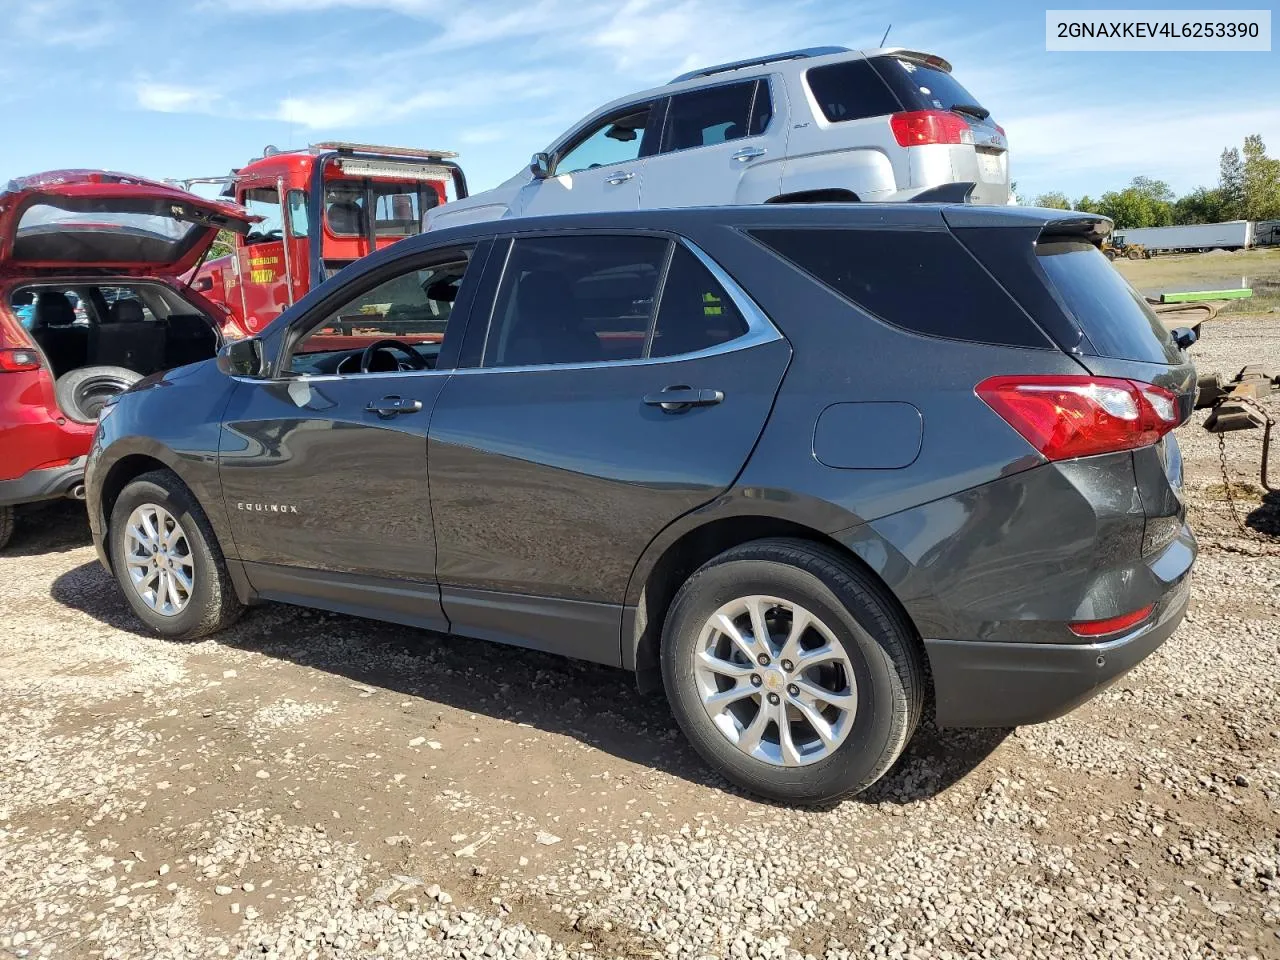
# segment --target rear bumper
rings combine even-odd
[[[1092,644],[1027,643],[942,640],[924,641],[933,676],[936,699],[936,719],[939,727],[1005,727],[1043,722],[1060,717],[1093,697],[1144,659],[1170,637],[1184,618],[1189,596],[1189,577],[1184,576],[1161,602],[1146,625],[1120,637]]]
[[[74,488],[83,483],[85,457],[81,456],[64,465],[52,468],[32,470],[14,479],[0,481],[0,506],[5,506],[59,498],[69,496]]]

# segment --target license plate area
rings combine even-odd
[[[1003,157],[1002,152],[995,152],[976,148],[976,152],[979,174],[984,181],[991,182],[998,182],[1004,180]]]

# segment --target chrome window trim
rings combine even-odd
[[[348,374],[299,375],[294,377],[268,379],[232,377],[240,382],[255,383],[277,383],[297,381],[311,383],[402,377],[519,373],[645,366],[709,358],[783,340],[783,336],[764,312],[738,283],[697,245],[683,237],[674,237],[675,242],[690,251],[722,287],[742,316],[748,328],[743,335],[715,346],[692,352],[655,357],[585,362],[536,364],[499,367],[473,367],[442,370],[394,371]],[[490,313],[496,308],[497,296],[495,291]]]

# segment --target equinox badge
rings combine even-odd
[[[237,509],[242,511],[297,514],[298,510],[297,506],[292,504],[269,504],[259,503],[237,502]]]

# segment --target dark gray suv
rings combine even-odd
[[[1184,518],[1180,451],[1171,431],[1191,413],[1196,376],[1183,351],[1098,250],[1109,221],[1062,211],[923,204],[849,204],[665,210],[484,223],[416,236],[355,263],[313,291],[254,339],[230,343],[217,359],[148,378],[104,410],[87,469],[89,512],[99,552],[142,621],[168,638],[200,637],[229,625],[246,604],[272,599],[565,654],[636,671],[643,688],[662,686],[692,745],[731,781],[765,796],[806,803],[862,790],[890,769],[930,703],[940,726],[1005,726],[1049,720],[1080,704],[1159,646],[1182,620],[1196,544]]]

